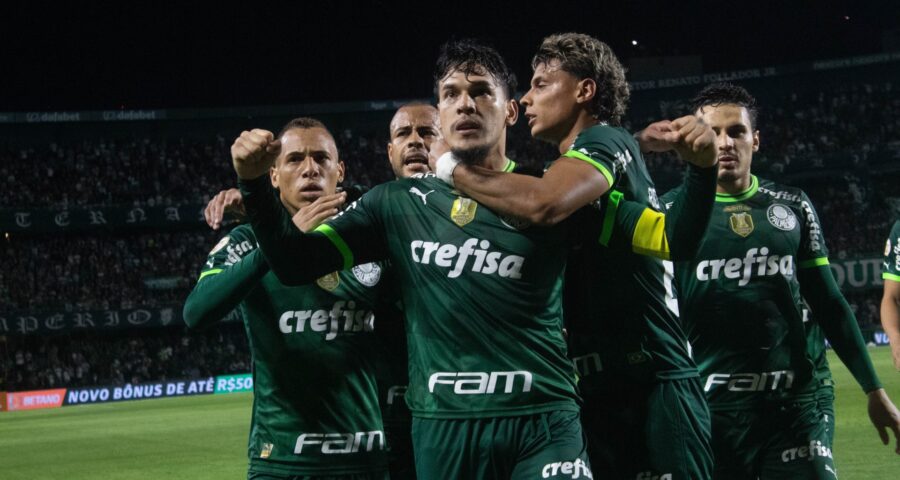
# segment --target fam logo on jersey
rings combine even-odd
[[[716,373],[710,374],[704,387],[704,391],[708,392],[714,387],[718,385],[726,386],[727,390],[733,392],[745,392],[772,391],[791,388],[794,378],[794,372],[790,370],[783,370],[779,371],[756,373]]]
[[[385,449],[385,436],[382,430],[347,433],[305,433],[298,436],[294,452],[297,456],[303,454],[304,448],[312,446],[314,452],[325,454],[341,454],[356,453],[361,451],[368,452]],[[307,448],[307,453],[312,449]]]
[[[736,212],[731,214],[729,221],[730,227],[734,232],[743,237],[749,236],[754,230],[754,223],[751,215],[746,212]]]
[[[480,395],[500,393],[526,393],[531,391],[533,382],[533,376],[531,372],[525,371],[496,371],[494,372],[435,372],[429,378],[428,387],[429,393],[434,393],[436,386],[441,385],[453,386],[453,393],[459,395]],[[516,378],[521,378],[523,382],[516,382]],[[502,392],[498,392],[498,386],[502,387]]]
[[[375,263],[366,263],[368,264],[357,265],[352,268],[352,272],[358,281],[366,286],[371,287],[377,284],[381,277],[381,267]]]
[[[458,226],[462,227],[474,220],[478,204],[472,199],[463,197],[459,197],[453,202],[450,214],[451,218]]]
[[[767,217],[770,223],[777,228],[784,231],[790,231],[795,229],[797,225],[797,220],[795,215],[787,206],[775,203],[771,205],[767,210]]]

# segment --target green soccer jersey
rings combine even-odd
[[[900,220],[897,220],[893,225],[885,246],[884,256],[883,271],[882,276],[884,280],[888,280],[896,282],[900,282]]]
[[[293,269],[296,249],[313,248],[329,261],[350,266],[358,262],[389,258],[402,290],[409,353],[409,385],[405,397],[414,416],[428,418],[480,418],[514,416],[558,410],[578,411],[574,372],[562,333],[562,279],[570,244],[594,223],[599,227],[599,215],[594,209],[551,228],[529,227],[509,218],[504,218],[455,191],[432,175],[380,184],[310,236],[276,231],[279,224],[265,180],[241,181],[251,220],[269,259],[285,268],[278,275],[288,282],[305,282],[310,276]],[[264,244],[262,234],[272,236]]]
[[[253,364],[254,398],[248,450],[252,471],[294,475],[362,473],[386,469],[386,441],[380,413],[375,375],[376,344],[373,332],[375,308],[381,285],[382,266],[373,263],[326,275],[309,285],[294,287],[284,286],[269,269],[257,246],[256,239],[250,226],[237,226],[213,249],[201,274],[199,285],[225,277],[233,268],[256,269],[261,278],[246,292],[240,307],[251,349]]]
[[[828,263],[827,252],[820,222],[806,194],[799,189],[780,185],[753,176],[751,187],[739,195],[718,194],[709,226],[696,258],[676,265],[676,280],[680,307],[711,409],[742,409],[760,405],[769,400],[788,399],[815,392],[817,388],[803,321],[798,269],[819,267]],[[667,203],[677,192],[673,191],[662,197]]]
[[[588,388],[590,374],[601,369],[606,377],[634,380],[652,381],[657,378],[685,378],[698,375],[687,349],[687,341],[678,317],[678,306],[672,290],[672,263],[657,258],[629,253],[635,246],[630,239],[603,235],[599,242],[607,248],[584,248],[575,253],[571,263],[566,293],[574,298],[567,298],[567,326],[571,334],[571,353],[582,379],[582,388]],[[599,169],[611,184],[610,203],[613,207],[622,199],[634,201],[657,212],[661,210],[654,185],[642,157],[638,144],[626,130],[601,124],[582,131],[564,156],[584,160]],[[606,215],[615,215],[615,208],[609,208]]]

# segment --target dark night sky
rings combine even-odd
[[[479,2],[345,2],[293,2],[292,7],[258,3],[163,6],[163,1],[136,7],[125,2],[79,8],[5,6],[0,25],[0,111],[221,106],[423,97],[430,96],[432,67],[440,44],[452,36],[474,36],[492,41],[522,78],[529,77],[529,58],[543,36],[560,31],[578,31],[593,35],[609,43],[621,58],[682,54],[701,54],[706,72],[882,52],[884,31],[900,29],[900,1],[660,2],[633,0],[614,2],[502,2],[483,0]]]

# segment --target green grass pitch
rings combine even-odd
[[[0,413],[0,477],[7,480],[18,479],[238,479],[246,476],[246,449],[251,399],[250,394],[230,394],[79,406],[59,409]],[[829,351],[829,357],[837,384],[835,458],[841,480],[900,479],[900,458],[893,453],[894,438],[890,447],[883,446],[867,417],[865,397],[841,363]],[[900,401],[900,374],[892,369],[888,348],[870,349],[877,371],[894,401]]]

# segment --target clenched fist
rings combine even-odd
[[[236,139],[231,148],[231,152],[234,168],[239,178],[248,180],[257,178],[267,173],[280,152],[281,146],[280,140],[275,139],[273,132],[261,129],[254,129],[250,131],[245,131]]]
[[[717,152],[715,142],[716,138],[713,130],[700,118],[694,115],[688,115],[672,121],[671,126],[673,130],[678,132],[679,139],[674,145],[675,150],[683,160],[702,168],[713,167],[717,162]]]
[[[715,133],[700,117],[689,115],[671,121],[667,120],[653,123],[636,135],[642,152],[662,152],[675,150],[681,159],[702,168],[711,167],[717,163],[717,157],[715,143]]]

